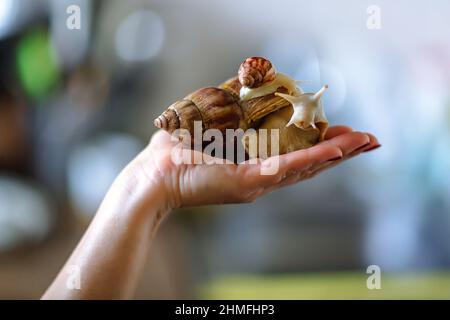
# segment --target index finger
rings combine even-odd
[[[343,155],[339,147],[332,144],[319,144],[309,148],[296,151],[287,154],[271,157],[256,164],[243,163],[238,166],[245,166],[245,179],[251,182],[252,186],[256,186],[269,187],[281,181],[289,170],[299,170],[311,167],[320,163],[326,162],[332,159],[341,158]]]
[[[331,139],[335,137],[343,134],[352,132],[353,130],[351,127],[343,125],[336,125],[338,126],[333,126],[327,129],[326,133],[325,134],[325,140],[327,140]]]

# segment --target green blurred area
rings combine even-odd
[[[338,272],[340,273],[319,273],[300,275],[280,275],[266,276],[240,275],[221,277],[210,282],[201,287],[199,291],[201,299],[450,299],[450,272],[400,275],[394,274],[381,275],[381,289],[369,290],[366,285],[368,274],[362,273]]]
[[[46,97],[52,89],[59,83],[60,73],[49,36],[46,30],[38,28],[32,30],[21,39],[17,48],[17,56],[16,61],[19,78],[27,94],[33,98],[37,99],[41,99]]]

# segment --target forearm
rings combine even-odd
[[[123,299],[131,298],[144,265],[151,242],[161,220],[169,210],[165,203],[164,195],[156,183],[150,181],[147,175],[141,174],[133,162],[117,179],[109,191],[92,222],[79,244],[53,283],[44,295],[43,299]],[[73,288],[70,282],[79,270],[80,276],[80,288]]]

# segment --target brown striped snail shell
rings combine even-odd
[[[194,132],[194,121],[201,121],[203,130],[212,129],[217,129],[224,133],[226,129],[231,129],[246,128],[243,111],[235,97],[229,92],[221,88],[208,87],[196,91],[190,94],[183,99],[174,103],[156,119],[154,121],[154,126],[172,133],[177,129],[187,129],[192,136]]]
[[[247,127],[255,127],[259,120],[269,114],[282,108],[290,106],[290,103],[284,99],[277,96],[274,93],[244,101],[239,99],[239,93],[242,86],[240,82],[238,77],[234,77],[222,83],[219,88],[223,89],[231,93],[239,102],[244,113],[244,118],[247,124]],[[276,92],[283,93],[287,93],[287,89],[283,87],[279,87]]]
[[[270,61],[262,57],[250,57],[243,61],[240,66],[238,71],[238,75],[239,81],[243,87],[254,88],[261,86],[264,83],[274,80],[276,73],[275,69]]]

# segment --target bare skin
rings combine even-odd
[[[267,193],[312,177],[355,156],[380,146],[377,140],[372,134],[357,132],[346,126],[335,126],[328,130],[325,141],[311,148],[279,156],[279,171],[273,175],[260,175],[261,167],[275,159],[271,158],[257,164],[174,164],[171,158],[171,152],[175,145],[167,133],[160,131],[153,136],[149,145],[122,171],[109,190],[88,229],[61,271],[42,297],[44,299],[132,299],[140,275],[143,269],[152,240],[162,219],[174,209],[179,207],[215,204],[251,202]],[[70,289],[67,284],[73,274],[73,266],[80,270],[81,280],[79,290]]]

